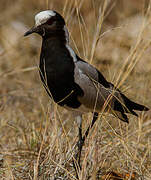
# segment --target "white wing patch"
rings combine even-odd
[[[65,35],[66,43],[69,43],[69,33],[66,26],[64,24],[64,29]]]
[[[77,62],[76,54],[75,53],[71,47],[70,48],[69,41],[69,33],[66,27],[65,25],[63,29],[65,33],[66,44],[65,45],[68,50],[70,54],[73,59],[74,62]]]
[[[57,15],[56,14],[54,11],[50,10],[45,10],[47,11],[43,11],[39,13],[35,16],[35,25],[38,26],[45,23],[47,20],[53,16]]]
[[[76,54],[75,53],[72,49],[68,44],[69,43],[66,43],[66,47],[68,50],[70,54],[73,59],[74,62],[77,62]]]

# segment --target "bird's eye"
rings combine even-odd
[[[54,22],[53,18],[50,18],[47,22],[48,25],[50,25]]]

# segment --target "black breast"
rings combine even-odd
[[[64,44],[59,41],[55,40],[54,41],[50,40],[43,40],[43,42],[40,60],[40,73],[41,79],[44,84],[44,86],[50,97],[52,97],[55,102],[62,106],[66,105],[73,108],[77,108],[81,105],[77,98],[77,96],[82,96],[83,92],[81,88],[74,82],[74,63],[70,54],[68,50]]]

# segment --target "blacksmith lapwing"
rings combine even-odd
[[[42,38],[42,44],[39,69],[41,79],[47,92],[52,99],[57,103],[57,104],[75,112],[79,128],[79,137],[78,146],[79,150],[76,157],[80,165],[80,159],[82,147],[86,138],[89,134],[89,130],[94,124],[98,117],[98,112],[108,112],[112,114],[121,120],[128,123],[128,118],[126,113],[129,113],[138,116],[134,110],[143,111],[149,110],[148,108],[142,105],[136,103],[127,98],[123,93],[111,83],[107,81],[101,73],[94,67],[90,64],[79,57],[72,49],[69,44],[69,35],[64,19],[60,14],[55,11],[50,10],[46,10],[39,13],[35,16],[35,26],[25,33],[24,36],[34,33],[39,34]],[[82,135],[82,114],[88,112],[93,112],[93,119],[91,124],[83,136]]]

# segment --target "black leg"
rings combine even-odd
[[[82,116],[77,116],[76,118],[79,129],[79,135],[78,133],[79,137],[78,141],[76,145],[76,149],[73,161],[73,166],[75,170],[76,174],[76,178],[78,179],[78,173],[81,168],[80,164],[80,160],[82,148],[83,143],[82,142]]]
[[[82,122],[79,128],[79,136],[78,147],[77,160],[79,168],[81,169],[80,162],[82,149],[84,142],[83,144],[82,131]]]
[[[83,145],[85,141],[85,140],[87,137],[89,133],[89,131],[93,126],[98,118],[98,113],[96,112],[94,112],[92,121],[88,128],[87,129],[82,139]]]
[[[79,140],[77,146],[78,144],[78,157],[77,155],[78,164],[81,170],[80,162],[81,154],[83,145],[84,145],[85,140],[87,137],[91,128],[92,128],[96,121],[98,117],[98,113],[96,112],[94,112],[93,118],[91,123],[87,129],[83,137],[82,136],[82,122],[81,125],[79,128]]]
[[[98,117],[98,113],[96,111],[93,116],[92,122],[91,123],[87,129],[83,137],[82,136],[82,117],[80,122],[79,125],[79,139],[77,144],[78,150],[75,155],[75,160],[76,160],[78,164],[78,168],[74,162],[73,164],[76,171],[76,175],[78,179],[78,175],[77,170],[78,169],[80,168],[81,170],[81,166],[80,163],[82,148],[84,144],[85,140],[87,137],[91,128],[92,128],[96,121]]]

